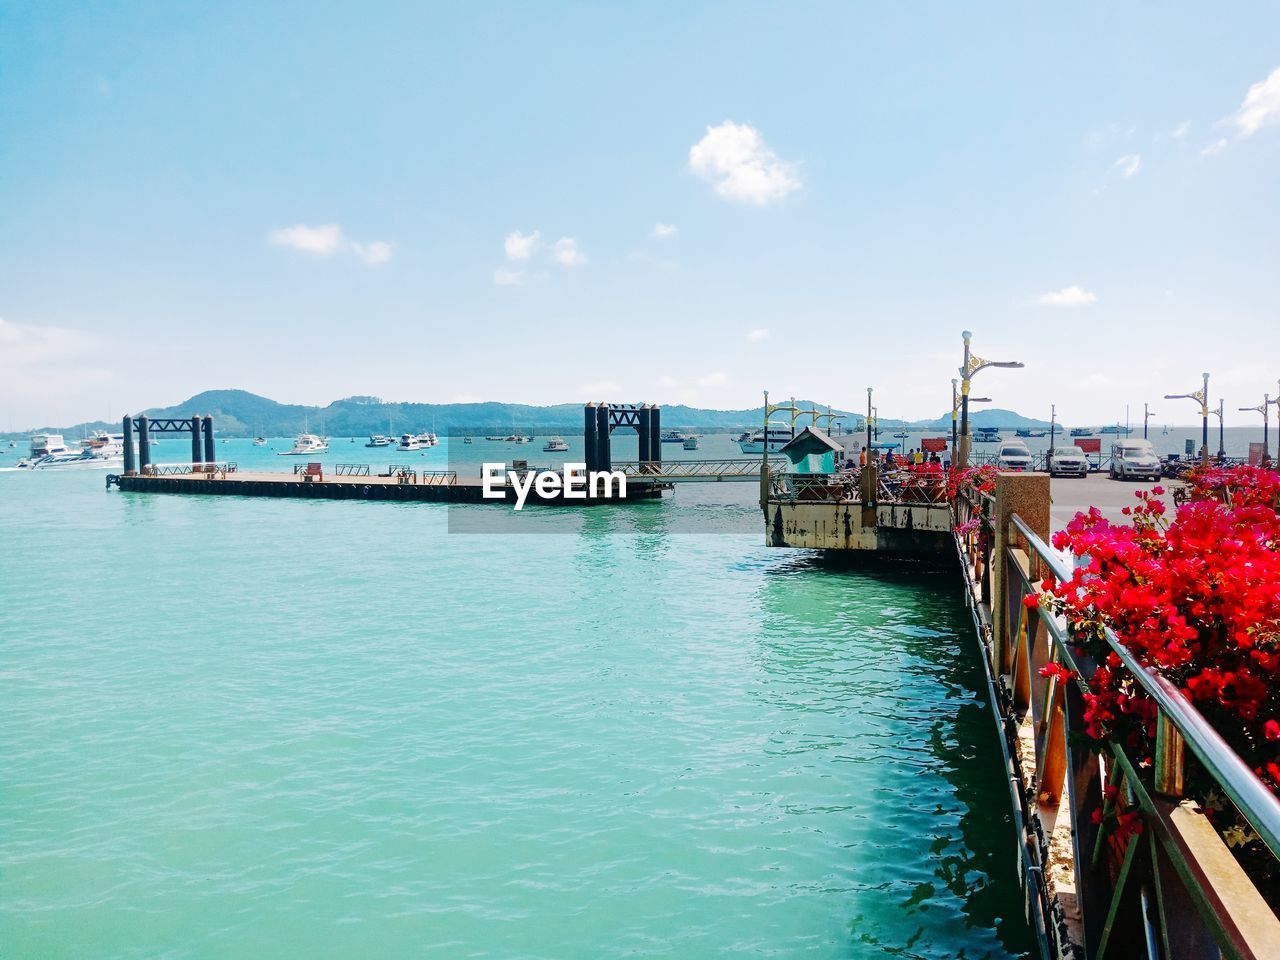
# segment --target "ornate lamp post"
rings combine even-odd
[[[1209,412],[1219,419],[1219,447],[1217,455],[1220,466],[1225,457],[1224,442],[1224,401],[1221,397],[1218,408]]]
[[[960,447],[959,454],[955,461],[955,466],[962,467],[967,464],[970,444],[968,413],[970,387],[973,377],[982,370],[989,367],[1012,368],[1024,368],[1024,363],[1015,361],[987,361],[971,353],[972,333],[965,329],[962,333],[964,344],[964,364],[958,369],[961,376],[961,398]]]
[[[872,404],[873,392],[873,388],[867,387],[867,394],[866,442],[867,457],[869,463],[871,456],[874,409]]]
[[[1262,415],[1264,428],[1263,439],[1263,460],[1267,459],[1269,455],[1269,406],[1273,403],[1279,402],[1270,399],[1269,394],[1264,394],[1264,399],[1261,405],[1250,407],[1242,407],[1237,409],[1243,412],[1257,412]]]
[[[1209,461],[1208,444],[1208,422],[1210,412],[1207,399],[1210,374],[1206,372],[1202,374],[1203,382],[1201,389],[1193,393],[1177,395],[1165,395],[1165,399],[1192,399],[1200,404],[1202,420],[1202,443],[1201,454],[1202,464],[1207,465]]]
[[[951,382],[952,386],[951,435],[951,460],[954,465],[956,461],[957,445],[957,426],[961,403],[957,388],[958,380],[953,378]],[[969,403],[979,403],[992,402],[990,397],[969,397]]]

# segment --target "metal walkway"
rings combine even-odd
[[[632,461],[612,463],[612,468],[622,472],[630,479],[652,479],[675,483],[684,482],[759,481],[762,459],[736,459],[666,461],[657,463]],[[782,460],[770,460],[771,472],[782,466]]]

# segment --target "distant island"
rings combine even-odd
[[[358,436],[430,430],[443,434],[479,434],[542,430],[571,434],[582,432],[583,403],[568,403],[544,406],[497,402],[463,403],[428,403],[388,402],[373,396],[352,396],[321,406],[286,404],[246,391],[233,389],[202,392],[179,404],[143,410],[149,417],[185,417],[195,413],[213,415],[217,434],[230,437],[268,436],[279,437],[293,436],[305,430],[329,436]],[[688,429],[706,432],[737,432],[762,426],[763,407],[735,410],[719,410],[677,405],[662,406],[663,429]],[[1011,429],[1049,429],[1049,422],[1001,409],[971,410],[972,426]],[[907,421],[881,417],[880,432],[905,430],[950,432],[951,419],[949,413],[932,420]],[[34,432],[59,432],[70,437],[100,430],[119,432],[119,420],[42,427],[2,436],[17,437]],[[845,416],[844,425],[858,430],[865,429],[864,416],[851,411],[832,410]],[[797,400],[799,407],[826,410],[825,405]]]

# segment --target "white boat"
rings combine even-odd
[[[40,434],[32,437],[30,455],[17,463],[18,468],[35,469],[78,467],[107,467],[123,463],[123,435],[98,432],[82,441],[78,449],[68,448],[60,434]]]
[[[683,450],[698,450],[700,445],[698,436],[692,435],[687,435],[683,440]]]
[[[260,437],[256,437],[253,441],[253,446],[264,446],[267,442],[266,438]]]
[[[318,454],[327,451],[330,447],[325,439],[309,433],[303,433],[298,436],[292,449],[276,454],[282,456],[298,456]]]
[[[473,439],[469,436],[465,436],[463,442],[465,444],[473,444]]]
[[[973,439],[974,443],[996,443],[1000,442],[1002,438],[999,430],[992,428],[978,428],[974,430]]]
[[[417,435],[417,439],[423,447],[432,447],[438,445],[439,442],[437,436],[434,432],[422,432]]]
[[[390,437],[382,435],[372,435],[365,446],[371,448],[377,448],[386,447],[394,445],[396,441]]]
[[[543,448],[543,452],[567,452],[570,448],[566,441],[561,436],[551,436]]]
[[[678,430],[670,430],[662,431],[660,435],[660,443],[683,443],[686,438],[685,434]]]
[[[401,435],[397,446],[397,450],[402,452],[423,450],[430,446],[422,442],[421,435],[410,434],[406,433]]]
[[[749,436],[743,435],[738,441],[741,452],[746,454],[765,453],[766,447],[770,453],[779,450],[793,439],[791,428],[770,427],[767,432],[767,438],[764,430],[757,430]]]

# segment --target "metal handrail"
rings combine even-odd
[[[1182,693],[1166,678],[1140,663],[1114,632],[1108,627],[1103,630],[1107,643],[1177,729],[1187,744],[1273,853],[1280,858],[1280,800],[1262,782]],[[1028,526],[1016,513],[1011,518],[1012,524],[1059,581],[1070,581],[1073,573]]]

